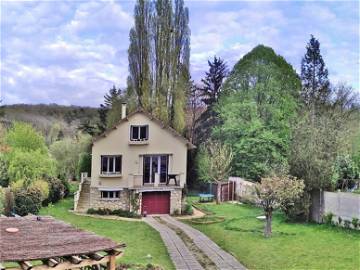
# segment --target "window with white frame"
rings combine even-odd
[[[121,155],[102,155],[101,158],[101,174],[108,175],[110,175],[121,174],[122,162]]]
[[[147,125],[131,125],[130,130],[130,140],[133,141],[144,141],[148,140],[149,130],[149,126]]]
[[[118,199],[120,196],[120,191],[118,190],[112,190],[108,191],[101,191],[101,198],[104,199]]]

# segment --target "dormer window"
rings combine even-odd
[[[144,141],[148,140],[149,131],[148,130],[148,125],[131,125],[130,130],[130,140],[133,141]]]

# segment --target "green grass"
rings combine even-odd
[[[50,215],[58,219],[60,219],[77,227],[83,229],[90,231],[102,236],[108,237],[117,242],[122,242],[127,244],[124,255],[119,262],[123,263],[136,264],[143,264],[145,265],[150,262],[157,265],[161,266],[164,269],[174,269],[174,268],[167,251],[160,237],[159,233],[154,230],[143,222],[137,222],[113,220],[106,220],[89,217],[77,216],[67,211],[73,206],[73,199],[66,199],[54,205],[42,208],[40,214],[43,215]],[[151,254],[152,258],[150,261],[146,258],[147,254]]]
[[[262,210],[258,208],[246,205],[237,205],[226,203],[220,205],[212,204],[200,204],[200,207],[205,207],[208,211],[212,211],[216,215],[223,216],[227,219],[221,223],[205,225],[199,225],[188,222],[193,227],[203,232],[224,249],[231,253],[241,262],[250,269],[354,269],[360,269],[360,232],[348,230],[342,228],[330,227],[326,225],[313,224],[289,223],[285,222],[284,217],[279,213],[275,214],[273,222],[273,237],[269,239],[263,237],[263,228],[264,222],[256,219],[256,216],[262,215]],[[190,198],[189,201],[194,201],[194,198]]]

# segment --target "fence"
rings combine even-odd
[[[321,222],[323,214],[332,213],[335,217],[336,220],[340,216],[343,220],[347,220],[351,221],[353,217],[360,219],[360,195],[352,193],[346,192],[318,192],[313,194],[312,199],[311,216],[314,221]]]

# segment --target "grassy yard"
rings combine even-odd
[[[174,268],[166,249],[158,233],[143,222],[136,222],[112,220],[107,220],[78,216],[67,211],[72,207],[73,203],[72,199],[66,199],[52,206],[41,209],[41,215],[50,215],[54,217],[65,221],[75,226],[112,239],[118,242],[123,242],[127,244],[124,255],[121,260],[122,263],[141,264],[145,265],[150,262],[154,264],[161,266],[165,269],[174,269]],[[145,256],[149,253],[154,258],[150,261]]]
[[[284,217],[279,213],[275,214],[273,225],[273,237],[269,239],[265,239],[262,234],[263,226],[263,221],[256,220],[256,216],[263,214],[261,209],[246,205],[237,205],[225,203],[221,205],[211,204],[204,204],[201,206],[215,213],[225,217],[225,222],[207,225],[189,224],[206,234],[220,246],[237,257],[237,259],[250,269],[348,269],[360,269],[360,232],[351,231],[340,228],[330,227],[325,225],[311,224],[288,223],[284,221]]]

